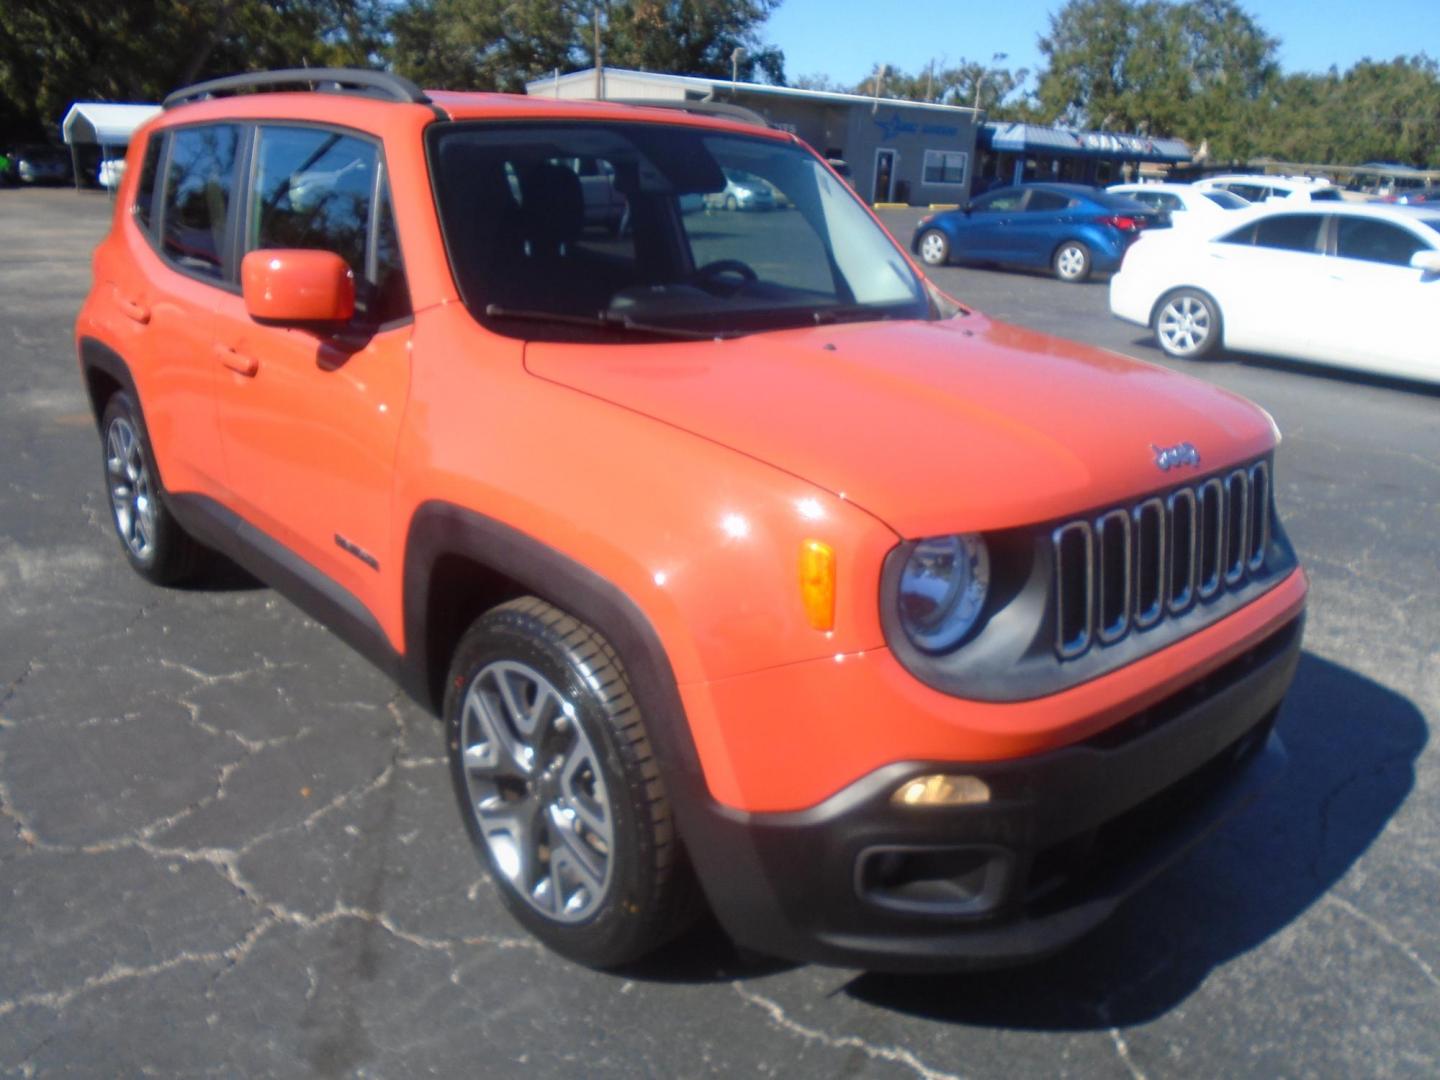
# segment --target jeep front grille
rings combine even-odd
[[[1269,464],[1260,461],[1141,502],[1061,524],[1052,533],[1056,652],[1063,660],[1081,656],[1097,642],[1105,646],[1170,617],[1176,617],[1226,591],[1238,589],[1263,568],[1272,528]]]

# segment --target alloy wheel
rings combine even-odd
[[[562,923],[577,923],[593,915],[603,902],[610,884],[614,829],[610,799],[595,748],[576,716],[576,708],[545,676],[524,663],[507,660],[489,663],[472,679],[461,708],[461,752],[468,801],[496,869],[527,904],[544,917]]]
[[[1182,295],[1169,300],[1163,307],[1157,320],[1157,334],[1166,351],[1176,356],[1189,356],[1201,351],[1209,340],[1212,330],[1212,315],[1207,305],[1197,297],[1190,295]]]
[[[106,467],[116,529],[128,549],[137,560],[147,561],[154,553],[156,522],[153,486],[140,439],[133,425],[123,415],[111,419],[106,436]]]

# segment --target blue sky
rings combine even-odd
[[[1000,66],[1036,70],[1042,63],[1035,41],[1049,27],[1049,15],[1064,6],[1061,0],[847,0],[784,0],[761,32],[765,41],[784,49],[787,78],[823,73],[845,84],[858,83],[880,61],[913,72],[922,70],[931,58],[952,63],[965,59],[989,63],[994,53],[1009,54]],[[1392,0],[1360,6],[1355,0],[1270,0],[1248,3],[1241,4],[1267,34],[1280,38],[1279,59],[1284,72],[1321,72],[1336,64],[1342,71],[1364,57],[1383,60],[1423,51],[1440,61],[1440,4],[1433,0]]]

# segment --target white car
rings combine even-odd
[[[1107,190],[1111,193],[1121,195],[1168,214],[1173,228],[1189,230],[1203,230],[1211,234],[1234,222],[1233,212],[1251,207],[1245,199],[1223,190],[1204,190],[1188,184],[1168,183],[1127,183],[1110,186]]]
[[[1209,237],[1171,229],[1147,233],[1130,248],[1110,284],[1110,307],[1116,317],[1153,328],[1162,351],[1173,358],[1199,359],[1221,348],[1275,355],[1440,383],[1440,334],[1436,334],[1436,315],[1440,310],[1440,209],[1327,202],[1318,204],[1274,204],[1246,212],[1238,226]]]
[[[1342,191],[1328,181],[1301,176],[1297,177],[1239,174],[1211,176],[1195,182],[1194,187],[1202,191],[1227,191],[1252,203],[1264,203],[1276,201],[1310,202],[1315,201],[1336,202],[1343,201]]]

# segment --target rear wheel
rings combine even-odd
[[[535,597],[526,597],[497,607],[480,618],[461,639],[451,667],[444,709],[452,779],[467,828],[510,912],[547,946],[572,959],[600,968],[631,962],[662,944],[687,924],[692,910],[687,870],[681,864],[670,808],[642,717],[617,654],[597,631]]]
[[[927,266],[944,266],[948,260],[949,254],[949,242],[944,233],[938,230],[930,230],[922,234],[918,246],[918,250],[922,260]]]
[[[138,573],[156,584],[174,584],[192,575],[198,566],[202,549],[174,520],[160,494],[157,471],[137,405],[125,391],[117,391],[109,397],[102,415],[101,432],[105,482],[111,509],[111,521],[129,563]]]
[[[1186,288],[1168,294],[1156,308],[1153,325],[1158,344],[1165,353],[1173,358],[1198,360],[1213,354],[1219,346],[1221,335],[1221,322],[1219,310],[1214,301],[1202,291]]]
[[[1066,241],[1055,251],[1052,263],[1055,274],[1062,281],[1074,283],[1083,282],[1089,277],[1091,270],[1091,255],[1087,246],[1078,241]]]

